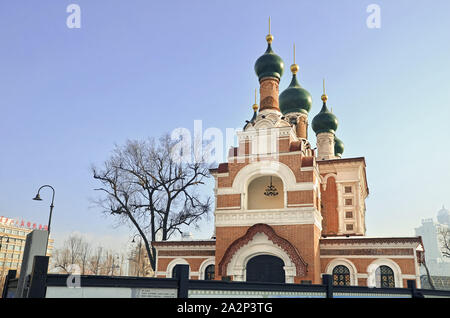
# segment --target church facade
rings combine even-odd
[[[424,252],[421,237],[367,237],[365,222],[366,207],[365,200],[369,193],[366,175],[366,163],[364,157],[343,158],[344,143],[335,136],[339,121],[327,105],[328,97],[324,92],[321,98],[323,105],[321,111],[311,120],[312,128],[316,135],[316,148],[308,140],[309,113],[312,106],[311,94],[301,86],[297,79],[298,66],[294,63],[291,67],[292,81],[285,90],[279,93],[279,85],[284,67],[283,61],[272,49],[273,35],[266,36],[267,50],[255,63],[255,70],[259,80],[260,105],[253,105],[253,116],[238,135],[238,146],[229,150],[227,162],[210,171],[215,179],[215,236],[209,240],[152,242],[157,252],[157,277],[172,277],[176,264],[189,264],[191,279],[203,279],[320,284],[322,274],[332,274],[334,284],[387,287],[406,287],[406,280],[415,280],[420,287],[420,273],[419,268]]]

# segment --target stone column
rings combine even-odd
[[[334,154],[334,148],[335,144],[334,139],[334,134],[332,133],[327,132],[324,132],[317,134],[317,154],[318,152],[317,159],[320,160],[324,160],[335,159],[336,157]]]

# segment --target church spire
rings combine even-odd
[[[312,130],[316,133],[317,141],[317,155],[319,160],[323,160],[334,159],[342,155],[343,149],[343,145],[342,141],[338,140],[335,135],[338,125],[338,121],[336,117],[333,113],[328,110],[327,104],[328,97],[325,91],[325,80],[323,80],[323,93],[321,97],[323,104],[321,111],[313,118],[312,123]],[[338,147],[335,148],[336,140],[338,141]]]
[[[269,19],[269,33],[266,37],[267,45],[268,43],[267,49],[263,55],[259,57],[255,63],[254,69],[260,83],[260,111],[267,110],[271,110],[279,113],[279,84],[284,68],[284,61],[277,55],[276,55],[272,49],[273,35],[271,34],[270,17]]]

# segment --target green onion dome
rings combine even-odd
[[[323,106],[320,112],[313,118],[312,123],[312,128],[316,134],[316,135],[320,133],[327,132],[334,134],[337,129],[338,125],[338,121],[336,117],[333,113],[329,111],[326,105],[327,96],[322,94]]]
[[[292,80],[288,88],[281,93],[279,97],[279,104],[280,110],[284,116],[289,113],[303,113],[307,115],[311,108],[312,104],[312,98],[309,92],[300,86],[297,80],[296,74],[297,73],[293,72]],[[291,66],[291,71],[293,68]]]
[[[344,151],[344,143],[339,139],[335,136],[334,139],[335,144],[334,148],[335,156],[340,157],[342,157],[342,155]]]
[[[273,51],[271,45],[272,39],[273,41],[273,36],[269,35],[266,37],[268,45],[266,52],[262,56],[258,58],[255,64],[254,68],[259,80],[265,77],[274,77],[280,79],[283,73],[284,67],[284,63],[282,59],[277,55]]]

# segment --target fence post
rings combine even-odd
[[[322,277],[322,284],[325,285],[326,291],[326,298],[333,298],[333,285],[332,276],[328,274],[323,274]]]
[[[35,256],[34,258],[32,271],[31,273],[30,286],[29,286],[27,298],[45,298],[46,292],[46,284],[48,268],[49,258],[48,256]]]
[[[180,298],[188,298],[188,292],[189,272],[189,265],[177,265],[175,268],[175,275],[178,281],[178,288],[177,297]]]
[[[15,270],[9,270],[7,276],[6,276],[2,292],[2,298],[7,298],[8,289],[9,281],[10,280],[15,278],[16,276],[17,271]]]
[[[411,297],[414,298],[424,298],[423,294],[422,293],[417,291],[416,286],[416,281],[414,280],[407,280],[407,288],[409,288],[411,292]]]

